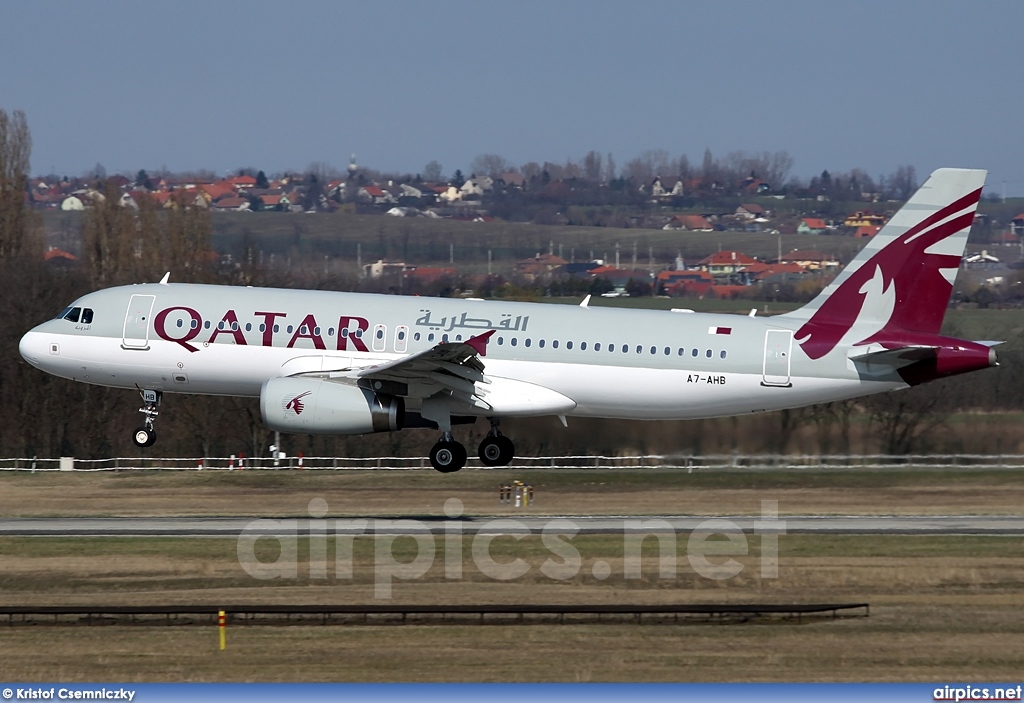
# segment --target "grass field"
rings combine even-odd
[[[491,553],[497,561],[525,560],[533,570],[507,583],[484,578],[467,559],[462,580],[447,581],[439,559],[422,578],[395,582],[393,602],[448,603],[546,602],[550,603],[871,602],[871,617],[830,621],[665,625],[469,625],[229,627],[227,652],[218,652],[215,627],[110,626],[0,627],[0,677],[10,680],[229,681],[713,681],[1014,680],[1024,663],[1018,637],[1024,625],[1019,593],[1024,580],[1024,547],[1018,538],[838,537],[783,536],[780,540],[779,579],[760,578],[756,537],[739,575],[721,582],[700,577],[688,566],[679,540],[679,565],[675,578],[659,577],[652,543],[646,546],[642,579],[622,579],[622,538],[581,535],[573,539],[585,566],[580,575],[562,582],[545,577],[538,570],[547,553],[537,537],[495,539]],[[305,565],[306,545],[300,545],[300,578],[293,581],[258,581],[241,572],[231,540],[0,538],[0,592],[5,603],[374,603],[371,539],[356,539],[353,580],[310,580]],[[587,568],[598,557],[611,563],[612,576],[603,582],[591,577]],[[411,539],[395,540],[395,556],[402,562],[412,557]]]
[[[337,542],[327,539],[324,575],[312,573],[308,538],[297,538],[295,579],[255,579],[240,565],[236,540],[164,538],[0,538],[0,602],[11,605],[83,604],[375,603],[750,603],[869,602],[871,618],[677,625],[577,624],[500,625],[230,626],[228,652],[218,652],[215,627],[114,626],[6,626],[0,622],[0,677],[8,680],[231,681],[846,681],[1014,680],[1024,665],[1018,634],[1024,629],[1024,542],[1017,537],[780,536],[777,579],[761,572],[761,538],[750,534],[733,556],[743,569],[724,580],[701,575],[687,559],[689,534],[677,535],[671,561],[655,538],[642,542],[640,577],[626,577],[626,555],[637,547],[620,536],[580,534],[570,540],[579,555],[578,568],[551,577],[541,567],[563,562],[540,537],[496,537],[488,550],[503,576],[517,558],[528,566],[526,573],[504,580],[487,574],[474,559],[471,534],[449,553],[445,537],[437,537],[435,557],[423,573],[414,571],[418,548],[410,536],[389,541],[396,572],[388,602],[377,598],[381,538],[355,538],[348,577],[335,561]],[[4,515],[147,515],[192,514],[307,515],[311,498],[325,498],[332,516],[440,516],[445,498],[462,498],[468,514],[501,514],[495,483],[512,477],[478,470],[443,476],[430,472],[250,472],[66,474],[3,474]],[[1024,476],[1019,471],[763,472],[718,473],[647,470],[516,472],[536,487],[538,502],[527,513],[689,513],[702,515],[756,513],[762,499],[779,500],[780,513],[1020,513],[1024,500]],[[273,562],[281,554],[278,540],[262,538],[254,546],[261,562]],[[446,566],[461,563],[461,577],[449,578]],[[594,568],[601,561],[611,573],[605,578]],[[709,556],[715,565],[730,557]]]
[[[669,470],[568,470],[490,471],[469,469],[446,476],[432,471],[186,471],[164,472],[131,471],[88,474],[7,472],[0,474],[0,491],[5,497],[2,513],[5,517],[46,516],[230,515],[259,516],[307,516],[310,499],[326,499],[331,516],[442,515],[444,502],[452,496],[461,499],[469,516],[517,513],[516,508],[498,504],[497,484],[519,478],[535,487],[536,503],[518,513],[546,515],[657,514],[730,515],[759,513],[761,499],[777,500],[782,514],[1020,514],[1024,506],[1024,472],[1013,470],[932,470],[815,472],[810,470],[733,472]]]

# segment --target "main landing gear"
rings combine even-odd
[[[442,473],[450,473],[458,471],[465,465],[467,458],[467,452],[463,445],[454,440],[450,432],[445,432],[440,439],[430,450],[429,458],[433,468]]]
[[[479,445],[478,455],[482,463],[487,466],[504,466],[509,464],[514,457],[515,448],[513,442],[502,434],[498,428],[499,421],[495,418],[490,418],[491,430]],[[455,441],[450,431],[446,431],[442,435],[441,439],[430,449],[429,458],[433,468],[442,473],[453,473],[464,467],[467,459],[467,451],[463,445]]]
[[[483,439],[478,449],[478,457],[485,466],[504,466],[510,464],[514,456],[515,448],[513,442],[499,431],[499,419],[490,417],[491,429],[487,436]]]
[[[161,391],[149,390],[142,390],[143,407],[138,411],[145,415],[144,425],[133,432],[133,440],[136,445],[141,448],[152,446],[156,440],[156,436],[154,428],[154,422],[159,413],[157,409],[160,403],[162,395]]]

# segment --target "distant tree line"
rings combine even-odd
[[[735,208],[737,198],[751,200],[767,195],[781,195],[791,199],[810,200],[820,203],[810,211],[826,215],[834,209],[828,203],[869,203],[908,199],[918,185],[914,166],[900,166],[892,173],[873,176],[858,168],[845,173],[825,171],[806,180],[791,174],[793,159],[786,151],[753,153],[736,150],[719,159],[707,148],[699,165],[691,162],[685,154],[673,158],[666,150],[648,150],[619,167],[613,155],[590,151],[580,161],[512,163],[498,154],[482,154],[473,159],[468,175],[458,168],[447,178],[440,163],[431,160],[420,174],[393,174],[364,169],[349,175],[360,185],[378,182],[446,183],[460,188],[467,179],[488,177],[494,185],[478,199],[490,215],[512,221],[528,221],[536,223],[619,227],[646,226],[641,214],[665,206],[677,209],[702,208],[712,212]],[[652,199],[651,186],[655,178],[683,184],[682,194]],[[355,191],[350,189],[346,197],[355,201]]]

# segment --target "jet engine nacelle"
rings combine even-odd
[[[379,394],[355,386],[312,378],[286,377],[270,379],[263,384],[260,399],[261,414],[266,425],[272,430],[289,433],[349,435],[399,430],[403,427],[405,411],[403,398]]]

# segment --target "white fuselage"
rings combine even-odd
[[[839,348],[828,357],[811,361],[792,340],[793,322],[779,318],[469,300],[177,284],[148,284],[109,289],[86,295],[73,305],[92,312],[89,324],[59,318],[42,324],[23,336],[20,352],[31,364],[52,374],[98,385],[179,393],[259,396],[264,382],[277,377],[365,368],[428,349],[444,341],[461,341],[494,329],[483,358],[487,378],[520,382],[494,386],[501,392],[516,393],[530,383],[572,402],[551,405],[499,403],[499,407],[519,408],[502,414],[547,414],[655,420],[723,416],[801,406],[905,387],[898,378],[863,379]]]

